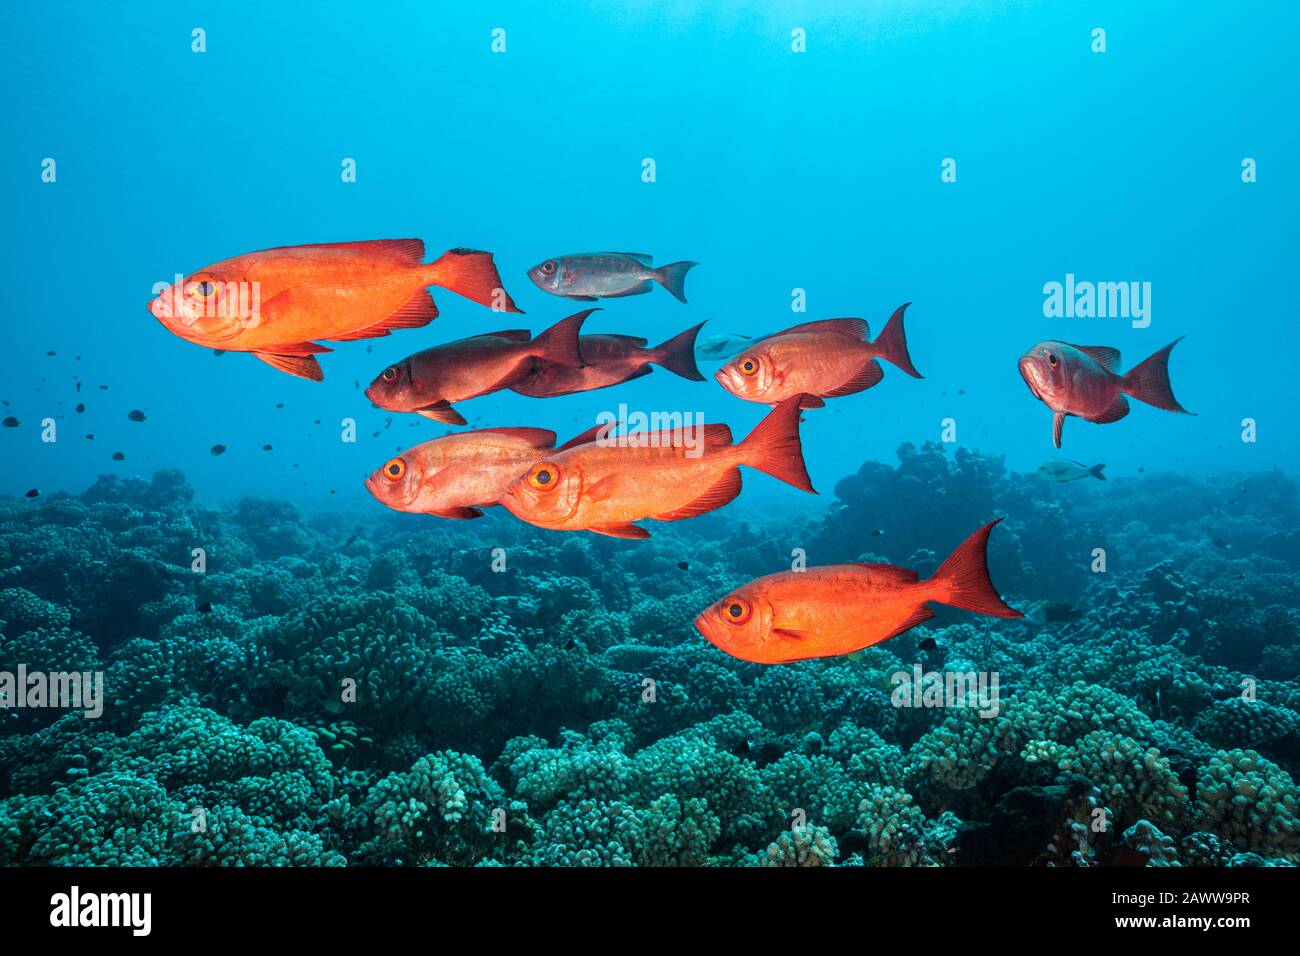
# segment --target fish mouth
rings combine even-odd
[[[1040,363],[1033,356],[1025,356],[1020,359],[1018,365],[1020,374],[1036,398],[1042,401],[1042,395],[1046,382]]]
[[[364,484],[365,487],[376,500],[383,501],[378,492],[378,486],[373,475],[366,477]]]
[[[715,372],[713,376],[715,380],[720,385],[729,392],[733,390],[730,383],[730,376],[725,368],[720,368]]]

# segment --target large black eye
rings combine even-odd
[[[197,286],[197,292],[200,297],[207,298],[214,294],[216,290],[215,284],[209,281],[202,281]]]
[[[534,488],[538,490],[546,490],[554,486],[557,473],[554,466],[548,463],[540,463],[532,468],[527,475],[527,481]]]
[[[387,382],[393,382],[397,377],[397,370],[393,367],[387,367],[381,374],[382,379]]]
[[[758,369],[758,364],[753,358],[746,358],[740,362],[739,369],[743,375],[750,376],[756,373]]]
[[[548,275],[553,274],[556,270],[557,266],[555,262],[548,260],[542,264],[541,269],[543,273]]]
[[[1059,359],[1055,353],[1049,352],[1048,355],[1048,360],[1049,364],[1052,368],[1056,368],[1059,363]]]

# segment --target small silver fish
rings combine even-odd
[[[540,289],[554,295],[585,301],[650,293],[654,283],[659,283],[685,304],[684,284],[686,273],[698,263],[682,261],[655,268],[652,264],[652,256],[641,253],[585,253],[567,255],[548,259],[528,270],[528,276]]]
[[[697,343],[695,351],[697,360],[704,361],[725,361],[732,357],[753,342],[752,337],[736,334],[723,334],[709,337]]]
[[[1053,459],[1045,462],[1039,467],[1036,473],[1036,477],[1053,482],[1066,482],[1091,477],[1106,481],[1103,471],[1105,467],[1104,463],[1089,467],[1073,460]]]

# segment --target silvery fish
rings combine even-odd
[[[1042,463],[1036,473],[1036,477],[1053,482],[1067,482],[1089,477],[1093,477],[1103,481],[1107,480],[1103,472],[1105,464],[1100,464],[1090,467],[1076,461],[1061,459],[1053,459]]]
[[[695,351],[697,361],[709,362],[714,361],[722,362],[732,357],[745,348],[753,341],[752,337],[736,334],[722,334],[707,338],[697,343]]]
[[[548,259],[528,270],[528,277],[542,290],[555,295],[584,301],[649,293],[654,283],[659,283],[685,304],[684,285],[686,273],[698,263],[682,261],[655,268],[652,264],[652,256],[641,253],[586,253],[567,255]]]

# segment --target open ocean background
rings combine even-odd
[[[1295,434],[1300,127],[1294,122],[1300,5],[1150,2],[392,3],[48,3],[11,7],[0,35],[0,248],[5,294],[0,329],[0,668],[103,673],[103,718],[43,709],[0,708],[0,865],[588,865],[1295,865],[1300,863],[1300,447]],[[741,498],[714,514],[652,529],[650,542],[538,531],[497,509],[479,522],[395,514],[370,497],[361,481],[396,453],[449,430],[443,424],[373,408],[361,390],[389,364],[431,345],[514,326],[539,331],[585,306],[543,294],[524,273],[547,257],[597,250],[644,250],[659,264],[694,259],[683,306],[665,291],[605,301],[583,329],[663,340],[707,318],[703,335],[761,335],[814,319],[859,315],[877,332],[901,303],[918,381],[887,365],[880,385],[807,412],[800,434],[817,498],[747,468]],[[428,327],[331,347],[322,384],[289,377],[240,352],[218,355],[173,336],[145,310],[157,284],[232,256],[273,246],[421,237],[430,259],[455,246],[490,250],[523,316],[504,317],[435,287],[440,317]],[[975,528],[1003,514],[988,551],[993,580],[1023,622],[953,611],[856,657],[763,667],[727,657],[691,626],[700,610],[805,550],[809,565],[885,561],[929,574]],[[1115,425],[1069,420],[1060,453],[1051,446],[1051,415],[1022,382],[1016,360],[1041,339],[1120,348],[1125,370],[1182,336],[1169,368],[1185,417],[1138,403]],[[569,439],[610,411],[699,413],[745,436],[767,409],[661,370],[616,388],[540,401],[502,392],[456,405],[474,427],[537,425]],[[908,709],[890,700],[891,675],[913,669],[1002,675],[1003,711],[988,721],[961,707]],[[1044,317],[1044,285],[1078,281],[1151,283],[1150,320]],[[1105,463],[1107,480],[1054,485],[1030,476],[1045,459]]]

